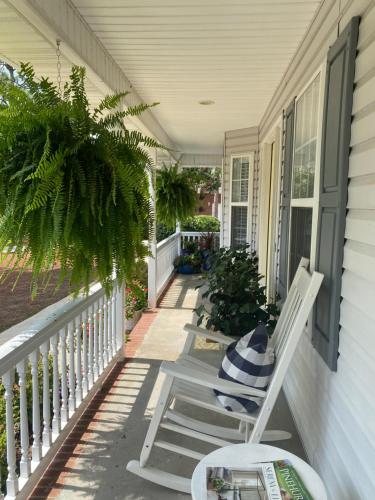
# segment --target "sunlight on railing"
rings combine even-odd
[[[109,297],[105,296],[104,291],[99,285],[95,285],[87,298],[80,298],[62,306],[41,320],[39,324],[22,333],[0,347],[0,374],[3,385],[2,390],[5,400],[5,421],[6,435],[6,457],[1,457],[2,490],[6,492],[6,499],[14,498],[17,494],[28,482],[31,476],[48,452],[55,447],[63,435],[62,431],[75,416],[88,395],[104,377],[117,354],[123,347],[123,330],[124,305],[123,290],[116,287]]]

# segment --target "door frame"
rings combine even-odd
[[[280,116],[273,125],[261,144],[261,152],[260,199],[259,234],[259,271],[264,277],[263,281],[265,286],[268,300],[275,300],[276,296],[277,254],[278,250],[280,189],[282,160],[282,116]]]

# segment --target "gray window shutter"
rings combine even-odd
[[[283,184],[280,208],[280,243],[279,266],[279,272],[278,287],[277,291],[281,300],[285,300],[287,293],[288,271],[289,239],[290,208],[291,194],[291,184],[293,157],[294,125],[295,98],[288,107],[285,113],[284,124],[284,154],[283,177]]]
[[[359,17],[354,17],[330,49],[327,58],[326,81],[322,137],[322,144],[318,223],[316,253],[316,269],[324,274],[324,280],[318,296],[313,315],[313,344],[331,370],[337,371],[342,271],[346,213],[351,124],[356,51],[358,36]]]

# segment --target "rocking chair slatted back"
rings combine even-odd
[[[303,332],[313,305],[324,277],[321,273],[315,272],[311,274],[306,269],[308,263],[305,258],[298,269],[290,289],[272,338],[270,345],[274,348],[276,357],[276,363],[272,378],[267,391],[267,394],[259,411],[257,421],[249,437],[249,442],[259,442],[265,429],[270,414],[273,408],[301,336]]]

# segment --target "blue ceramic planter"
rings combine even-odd
[[[177,272],[181,274],[195,274],[200,272],[200,270],[198,270],[194,267],[189,264],[185,264],[181,266],[178,266],[177,268]]]

